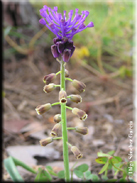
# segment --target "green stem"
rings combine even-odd
[[[61,71],[59,71],[55,74],[57,75],[61,73]]]
[[[73,174],[74,168],[78,162],[74,162],[76,163],[72,166],[71,171],[71,182],[73,182]]]
[[[63,139],[61,138],[63,137],[57,137],[53,138],[53,140]]]
[[[56,102],[56,103],[51,104],[51,106],[58,105],[60,104],[60,102]]]
[[[71,147],[73,146],[71,144],[67,142],[67,144]]]
[[[70,78],[65,78],[65,80],[74,81]]]
[[[112,161],[111,159],[111,161],[112,165],[117,169],[120,171],[123,171],[121,172],[126,173],[126,171],[122,169],[121,170],[118,166],[117,168]]]
[[[61,103],[61,111],[62,127],[62,131],[63,147],[63,155],[64,165],[65,177],[65,181],[68,182],[70,181],[69,168],[69,163],[68,148],[67,142],[68,142],[67,128],[66,115],[66,103]],[[64,90],[65,92],[65,68],[64,63],[65,62],[61,61],[61,79],[60,77],[61,86],[60,90]]]
[[[73,127],[68,127],[67,130],[75,130],[77,128]]]
[[[56,87],[60,87],[60,85],[53,85]]]
[[[71,110],[74,108],[72,108],[67,106],[65,107]]]

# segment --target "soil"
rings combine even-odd
[[[85,126],[89,128],[89,134],[84,136],[75,132],[70,130],[68,134],[69,143],[77,146],[83,154],[83,160],[91,162],[91,172],[98,174],[102,166],[103,165],[95,163],[95,158],[97,158],[97,152],[101,151],[105,153],[112,150],[115,150],[115,156],[120,156],[124,162],[128,158],[129,148],[129,140],[128,136],[129,132],[129,122],[134,121],[133,116],[133,78],[125,78],[125,79],[118,77],[114,79],[104,76],[100,77],[95,75],[88,69],[84,67],[79,63],[73,61],[66,64],[66,67],[69,72],[70,78],[79,80],[86,84],[86,88],[85,92],[81,93],[83,103],[77,104],[68,101],[67,105],[71,107],[77,107],[83,110],[88,114],[88,118],[83,122],[78,119],[68,108],[67,111],[67,122],[69,127],[78,126]],[[4,105],[3,124],[3,149],[4,159],[8,157],[8,154],[5,149],[10,146],[21,145],[30,145],[39,144],[39,139],[30,136],[33,132],[33,131],[21,133],[20,130],[25,124],[24,122],[28,123],[32,123],[35,121],[39,122],[45,130],[45,134],[50,135],[50,130],[54,127],[53,117],[55,114],[60,113],[60,106],[55,106],[45,114],[40,117],[36,114],[35,107],[41,104],[58,102],[58,94],[59,90],[58,88],[50,93],[47,94],[43,92],[43,77],[48,74],[59,72],[59,64],[52,56],[49,48],[44,49],[40,48],[33,53],[27,56],[24,56],[20,54],[12,56],[11,58],[5,59],[3,64],[4,76],[3,87],[5,94],[3,101]],[[79,94],[72,85],[70,81],[66,81],[66,88],[67,94]],[[58,140],[54,142],[55,150],[59,151],[61,155],[58,161],[63,161],[62,150],[62,142]],[[20,126],[15,130],[16,125],[11,127],[6,125],[7,120],[9,124],[16,120]],[[75,158],[69,150],[69,160],[75,162]],[[108,177],[110,178],[114,178],[114,172],[109,170]],[[10,179],[5,170],[4,173],[5,180],[10,180]],[[28,181],[32,181],[32,176],[26,175]],[[59,84],[59,77],[58,75],[54,83]],[[118,177],[122,176],[118,173]]]

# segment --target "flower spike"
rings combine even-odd
[[[57,12],[58,10],[57,6],[56,8],[55,6],[54,9],[49,8],[45,4],[41,10],[40,11],[40,15],[45,18],[43,18],[39,20],[39,24],[40,23],[44,25],[60,39],[61,38],[66,37],[70,40],[72,39],[75,34],[89,27],[94,27],[93,21],[92,23],[91,21],[89,26],[89,24],[86,26],[82,26],[85,20],[89,14],[89,12],[87,11],[81,11],[82,15],[78,14],[79,9],[76,8],[75,11],[75,15],[72,21],[73,11],[74,10],[70,10],[70,11],[68,14],[68,20],[66,16],[66,12],[65,10],[62,16],[62,14]],[[77,31],[73,32],[73,28],[74,30],[76,27]]]

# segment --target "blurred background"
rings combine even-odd
[[[47,113],[42,116],[36,115],[35,107],[48,102],[53,103],[58,101],[58,89],[46,95],[43,91],[44,84],[43,77],[48,74],[58,72],[60,68],[58,63],[53,57],[51,53],[50,48],[53,43],[54,34],[38,22],[41,17],[38,11],[45,5],[51,7],[58,6],[58,12],[63,13],[64,9],[68,12],[73,9],[78,8],[80,12],[87,9],[90,13],[85,22],[86,26],[91,20],[94,24],[94,28],[88,28],[73,37],[73,41],[76,48],[74,53],[66,67],[69,70],[70,78],[80,80],[86,84],[86,91],[81,94],[83,101],[81,104],[75,104],[68,101],[68,105],[72,107],[77,107],[87,112],[89,118],[84,122],[81,121],[68,110],[67,113],[69,127],[74,126],[87,126],[89,129],[89,134],[85,136],[77,134],[73,131],[68,132],[69,142],[78,147],[84,155],[82,161],[89,164],[90,170],[94,173],[98,173],[101,167],[95,161],[98,151],[107,152],[111,150],[115,150],[117,155],[121,156],[123,160],[128,158],[128,150],[129,141],[128,137],[129,129],[129,121],[133,121],[133,73],[134,69],[133,64],[134,40],[135,22],[134,18],[135,6],[133,1],[125,1],[117,2],[112,0],[108,0],[100,2],[92,1],[78,2],[70,1],[46,1],[37,2],[33,0],[25,2],[17,2],[3,1],[3,44],[4,56],[3,69],[3,101],[4,105],[3,122],[3,157],[6,158],[11,155],[34,167],[50,164],[57,170],[61,170],[63,166],[62,161],[62,141],[56,141],[46,147],[46,153],[43,153],[39,144],[39,140],[48,137],[52,128],[54,125],[53,116],[61,111],[59,106],[55,106]],[[68,80],[66,86],[68,95],[73,93],[79,94],[72,86]],[[20,170],[23,176],[27,179],[31,180],[31,176]],[[10,179],[8,174],[4,169],[4,180]],[[70,162],[76,162],[70,151]],[[109,178],[113,177],[113,172],[109,172]],[[59,76],[55,83],[59,84]],[[29,147],[32,150],[26,152]]]

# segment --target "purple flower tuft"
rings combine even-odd
[[[73,19],[72,18],[73,14],[73,10],[70,10],[69,14],[68,12],[68,20],[66,16],[66,12],[65,10],[62,16],[62,14],[57,12],[58,10],[57,6],[56,8],[55,6],[54,9],[49,8],[45,4],[41,10],[40,8],[40,15],[45,18],[43,18],[39,20],[40,23],[44,25],[52,32],[57,36],[57,38],[61,39],[65,37],[69,40],[72,40],[73,36],[77,33],[80,32],[89,27],[94,27],[94,26],[93,22],[91,22],[86,26],[84,23],[84,22],[86,18],[89,14],[89,12],[88,11],[84,11],[80,12],[83,14],[78,14],[78,10],[79,11],[76,7],[75,11],[75,15]]]

